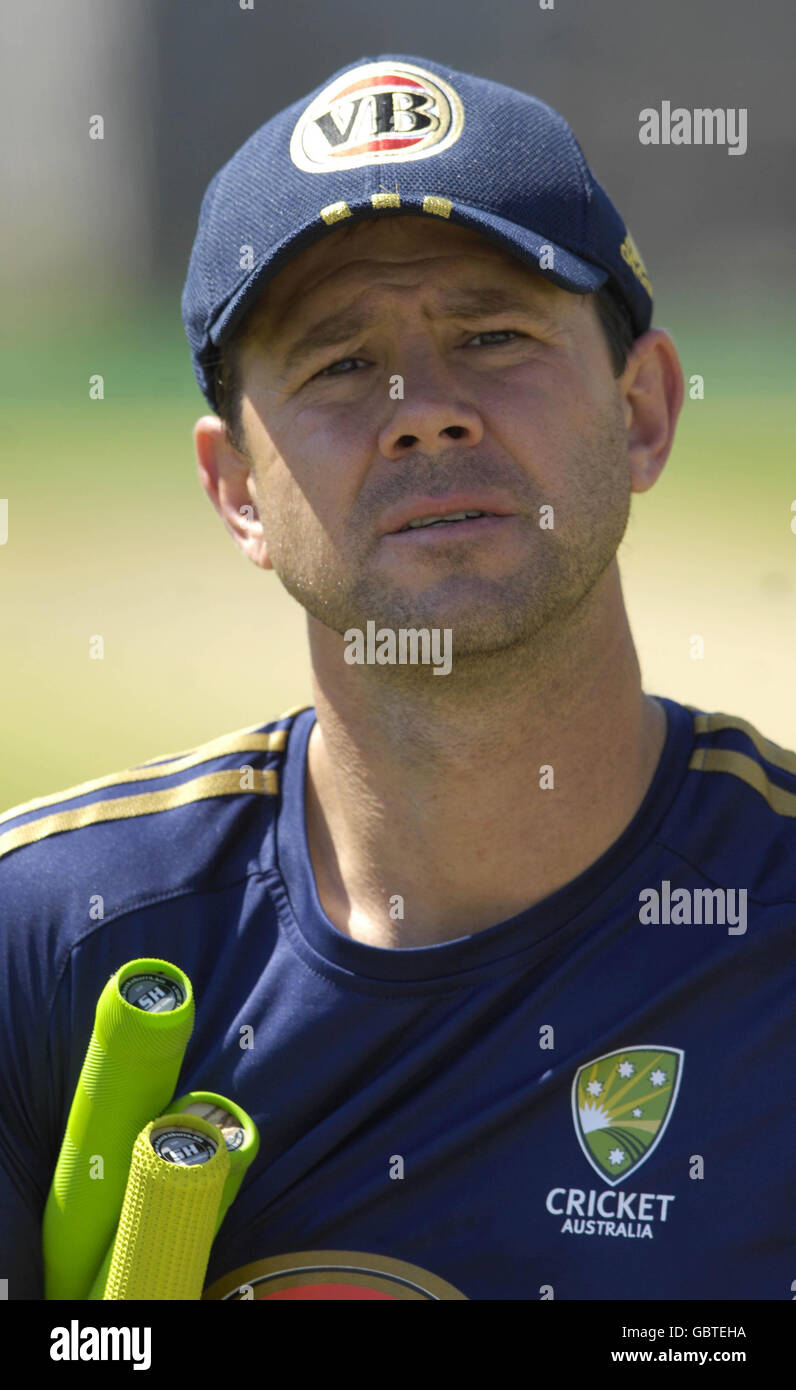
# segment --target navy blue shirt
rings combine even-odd
[[[161,957],[183,968],[193,983],[197,1014],[177,1088],[214,1090],[240,1103],[259,1127],[260,1151],[212,1246],[204,1297],[270,1299],[791,1299],[796,1270],[794,931],[796,927],[796,758],[737,717],[702,712],[663,698],[669,728],[659,765],[641,807],[618,840],[581,875],[530,909],[475,934],[424,948],[384,949],[353,941],[334,927],[320,905],[308,851],[305,814],[306,745],[316,716],[311,708],[13,809],[0,817],[0,1264],[11,1300],[43,1298],[40,1223],[101,988],[120,966],[135,957]]]

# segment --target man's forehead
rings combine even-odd
[[[373,221],[366,219],[336,228],[288,262],[266,285],[246,319],[248,331],[271,322],[272,327],[284,326],[285,316],[305,318],[345,291],[347,286],[378,273],[378,264],[388,262],[400,273],[401,267],[421,269],[429,284],[449,285],[472,265],[496,281],[519,281],[543,296],[556,296],[556,288],[531,266],[476,231],[459,225],[407,216]]]

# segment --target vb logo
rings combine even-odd
[[[441,152],[457,140],[463,127],[463,111],[460,99],[449,83],[411,64],[382,62],[354,68],[332,82],[304,111],[293,132],[290,147],[291,160],[306,172],[321,172],[370,164],[415,159]]]

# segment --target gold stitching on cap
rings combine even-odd
[[[436,196],[430,195],[423,198],[423,211],[426,213],[449,218],[452,208],[452,203],[449,199]]]
[[[341,201],[326,206],[320,210],[320,216],[327,225],[330,225],[352,215],[351,211],[346,201]]]
[[[653,294],[653,288],[648,276],[645,266],[638,249],[632,237],[628,231],[620,247],[620,254],[626,262],[651,297]]]
[[[379,192],[371,195],[371,202],[375,210],[393,207],[400,207],[400,195],[396,192]]]

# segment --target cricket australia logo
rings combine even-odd
[[[676,1048],[647,1047],[618,1050],[601,1056],[581,1066],[573,1079],[572,1105],[575,1130],[585,1157],[602,1179],[613,1186],[626,1179],[646,1161],[662,1138],[674,1109],[682,1072],[684,1051]]]

